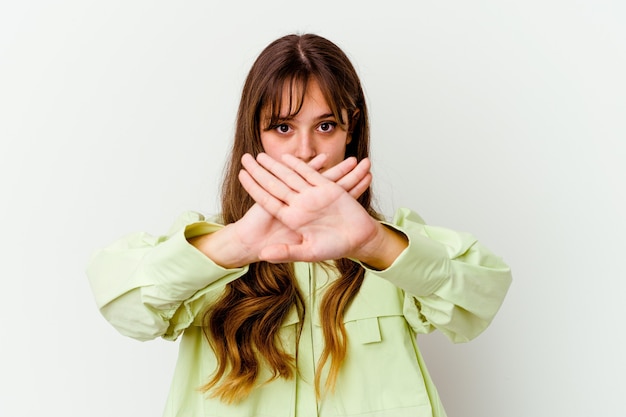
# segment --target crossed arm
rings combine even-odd
[[[270,262],[320,261],[344,258],[356,259],[376,269],[386,269],[407,246],[406,237],[398,232],[385,226],[369,215],[356,199],[368,188],[372,181],[369,158],[358,162],[351,157],[322,173],[318,172],[327,157],[323,154],[306,163],[291,155],[283,155],[282,161],[277,161],[262,152],[255,160],[249,153],[242,157],[243,169],[238,176],[241,184],[256,202],[241,219],[214,233],[195,237],[189,242],[219,265],[229,268],[238,267],[262,260]]]

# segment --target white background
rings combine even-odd
[[[403,205],[419,211],[428,223],[471,232],[511,264],[515,280],[499,314],[487,332],[468,344],[453,345],[437,333],[418,339],[450,417],[626,416],[624,332],[626,282],[624,268],[626,149],[626,9],[622,1],[583,0],[473,1],[319,1],[304,3],[270,0],[246,3],[198,1],[63,1],[5,1],[0,7],[0,173],[1,213],[0,416],[13,417],[52,415],[75,416],[160,416],[177,354],[177,344],[159,340],[142,343],[120,336],[97,312],[84,272],[90,252],[133,230],[163,234],[177,215],[186,210],[214,213],[224,157],[232,135],[236,106],[245,74],[256,55],[273,39],[290,32],[316,32],[336,42],[348,53],[361,75],[371,109],[375,190],[386,215]]]

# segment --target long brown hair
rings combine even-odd
[[[238,112],[234,141],[226,167],[221,191],[222,221],[226,224],[235,222],[245,215],[254,202],[238,181],[238,173],[242,167],[240,160],[244,153],[255,155],[263,151],[260,138],[261,117],[269,115],[271,125],[278,119],[282,104],[283,88],[289,88],[290,108],[295,115],[303,104],[307,82],[313,78],[317,81],[334,115],[342,125],[347,125],[352,139],[347,146],[345,157],[354,156],[359,160],[369,156],[369,122],[365,99],[358,75],[345,53],[331,41],[313,34],[283,36],[269,44],[256,59],[245,81]],[[280,326],[294,305],[302,318],[305,313],[303,300],[296,284],[292,265],[259,262],[250,265],[246,275],[228,284],[224,295],[204,313],[203,322],[205,335],[216,355],[218,363],[217,370],[200,390],[229,403],[236,402],[246,397],[254,387],[262,364],[270,370],[272,378],[292,378],[295,372],[295,358],[285,352],[278,338]],[[325,344],[316,372],[315,384],[318,395],[321,391],[320,375],[323,366],[330,358],[330,368],[324,387],[333,389],[342,362],[345,357],[348,342],[343,321],[344,309],[359,290],[365,272],[359,264],[347,259],[338,259],[333,262],[340,275],[328,288],[319,307]],[[369,188],[357,200],[372,216],[379,217],[372,207],[371,192]],[[346,113],[350,120],[343,120]]]

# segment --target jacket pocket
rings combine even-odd
[[[427,415],[422,413],[430,409],[430,403],[425,380],[425,370],[421,368],[414,333],[409,326],[403,314],[404,295],[403,291],[384,279],[366,274],[362,287],[345,312],[343,319],[348,338],[346,357],[342,363],[334,393],[326,397],[324,406],[338,416],[384,416]],[[320,326],[319,314],[314,314],[314,325]]]
[[[343,321],[350,334],[351,341],[364,344],[382,342],[382,336],[379,317],[403,316],[403,308],[404,296],[401,290],[386,280],[366,274],[361,288],[344,312]],[[321,320],[318,310],[313,316],[314,326],[321,327]]]

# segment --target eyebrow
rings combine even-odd
[[[317,120],[328,118],[333,118],[336,116],[332,113],[333,112],[329,113],[318,116]]]
[[[320,120],[328,118],[334,118],[335,116],[331,111],[330,113],[326,113],[318,116],[313,120]],[[278,121],[284,121],[293,119],[295,115],[290,115],[285,117],[280,115],[278,117]]]

